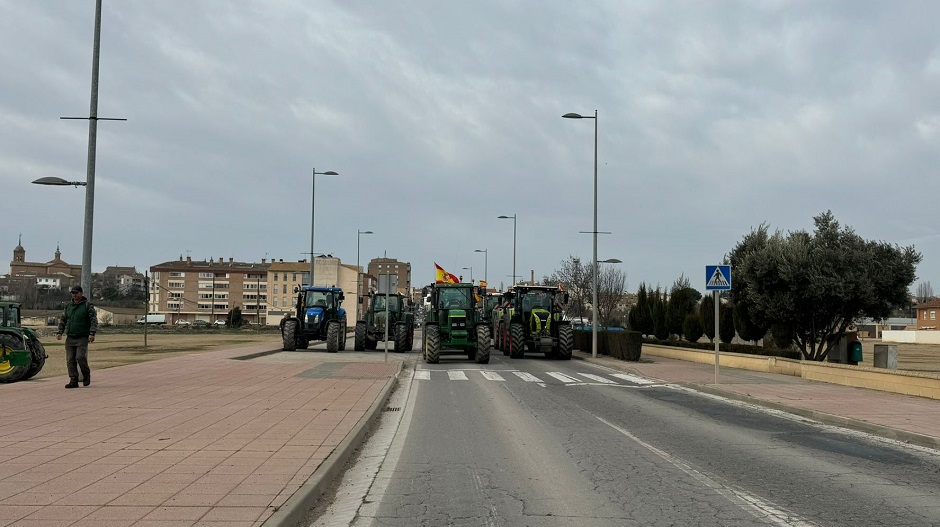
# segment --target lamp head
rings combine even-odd
[[[576,119],[580,119],[584,118],[583,116],[577,113],[567,113],[562,116],[563,118]]]

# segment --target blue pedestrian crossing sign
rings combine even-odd
[[[706,291],[722,291],[731,289],[731,269],[730,265],[706,265]]]

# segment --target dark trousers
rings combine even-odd
[[[78,382],[79,378],[78,373],[80,367],[82,374],[85,379],[89,378],[90,374],[90,369],[87,358],[88,348],[88,337],[77,337],[67,336],[65,343],[67,366],[69,377],[72,382]]]

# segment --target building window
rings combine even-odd
[[[208,272],[200,272],[198,275],[199,278],[212,278],[214,277],[214,273]]]
[[[282,275],[282,281],[287,281],[287,273],[282,273],[283,277]]]
[[[168,287],[172,289],[184,289],[185,287],[185,283],[183,282],[168,282]]]
[[[178,278],[185,277],[185,273],[183,272],[170,272],[169,275],[169,277],[174,278]]]
[[[278,281],[278,275],[277,273],[273,273],[273,279],[274,281]]]
[[[174,310],[179,311],[181,307],[179,303],[169,302],[167,304],[167,309],[170,310]]]
[[[930,311],[930,320],[936,320],[936,311]]]

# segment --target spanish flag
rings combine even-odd
[[[458,278],[454,275],[445,271],[442,267],[435,263],[436,273],[436,283],[452,284],[456,284],[460,282]]]

